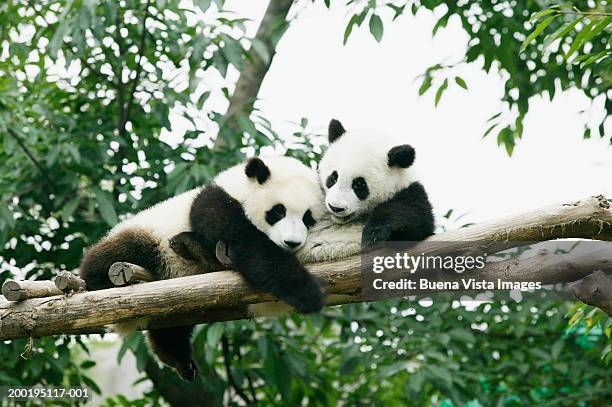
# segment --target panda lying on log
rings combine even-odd
[[[229,253],[233,267],[255,288],[273,295],[303,313],[316,312],[324,306],[324,293],[319,283],[303,266],[294,253],[306,243],[307,232],[323,214],[322,196],[315,172],[291,157],[255,158],[222,172],[210,184],[178,195],[139,213],[114,227],[107,236],[87,251],[80,266],[81,276],[90,291],[114,287],[108,276],[109,267],[116,262],[127,262],[143,267],[160,279],[173,278],[224,269],[214,256],[216,243],[224,240],[232,249]],[[192,359],[190,340],[193,326],[149,330],[148,339],[154,352],[162,362],[176,369],[184,380],[194,380],[198,370]],[[136,321],[115,326],[116,331],[130,332],[147,321]]]

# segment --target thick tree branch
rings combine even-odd
[[[601,271],[596,271],[596,272],[586,277],[572,285],[572,290],[576,297],[586,304],[597,307],[612,317],[612,281]]]
[[[33,299],[14,304],[0,298],[0,340],[81,332],[98,329],[108,324],[127,321],[136,318],[149,318],[149,327],[159,327],[247,318],[247,305],[275,300],[269,295],[255,291],[235,272],[224,271],[125,287],[75,294],[69,297],[61,296]],[[412,253],[419,254],[425,244],[429,255],[487,250],[489,253],[521,245],[521,241],[545,240],[570,237],[612,241],[612,211],[607,200],[600,196],[568,204],[554,205],[514,216],[436,235],[410,248]],[[475,278],[503,278],[509,281],[527,281],[534,278],[549,283],[575,281],[597,269],[606,270],[610,268],[610,253],[596,251],[586,254],[582,263],[568,261],[565,256],[549,253],[545,259],[511,260],[488,264]],[[346,259],[309,265],[308,269],[323,281],[329,294],[341,294],[329,297],[329,305],[361,301],[361,256],[354,256]]]
[[[294,0],[271,0],[259,27],[254,40],[264,45],[270,58],[266,62],[252,47],[250,51],[251,59],[246,61],[241,71],[225,117],[225,127],[232,129],[238,129],[237,118],[242,115],[248,116],[252,110],[252,106],[256,99],[262,83],[276,53],[276,46],[279,39],[276,34],[283,31],[279,29],[283,24],[287,24],[286,18]],[[213,149],[218,150],[226,147],[226,140],[222,137],[218,136],[215,141]]]

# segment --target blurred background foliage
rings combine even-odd
[[[10,0],[0,3],[0,201],[0,283],[9,277],[48,279],[59,270],[77,268],[84,249],[124,216],[212,179],[215,173],[266,147],[315,165],[321,153],[321,139],[296,112],[295,134],[279,136],[256,106],[257,92],[274,57],[276,45],[287,28],[291,0],[272,1],[254,38],[246,38],[245,19],[224,9],[223,0]],[[117,357],[132,353],[142,380],[152,387],[137,398],[101,395],[106,405],[237,405],[251,403],[292,405],[385,404],[464,406],[495,405],[607,405],[612,395],[609,372],[611,319],[585,306],[555,302],[487,304],[470,311],[456,302],[441,299],[432,304],[394,300],[329,308],[320,315],[200,325],[194,336],[194,346],[202,374],[194,384],[184,384],[151,357],[139,332],[125,339]],[[384,36],[384,9],[392,9],[395,15],[445,10],[432,34],[457,17],[471,38],[464,61],[436,64],[423,73],[419,94],[432,93],[436,106],[450,85],[470,90],[470,84],[452,72],[456,64],[479,63],[486,72],[495,66],[506,81],[503,100],[508,108],[493,117],[487,134],[494,134],[510,155],[520,136],[530,97],[576,86],[594,101],[602,98],[610,113],[610,11],[607,1],[575,1],[565,7],[551,1],[324,1],[348,8],[348,22],[343,42],[350,40],[351,31],[365,24],[378,42]],[[88,373],[97,362],[88,353],[91,342],[83,336],[7,341],[0,349],[0,384],[86,385],[101,392]],[[226,78],[231,70],[241,72],[237,82],[212,88],[202,80],[209,74]],[[171,111],[194,125],[182,137],[172,136]],[[607,114],[596,127],[585,126],[584,138],[602,134]],[[216,111],[207,103],[211,97],[224,98],[226,109]],[[453,225],[450,212],[445,225]]]

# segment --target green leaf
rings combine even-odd
[[[91,360],[88,360],[81,363],[80,367],[83,369],[88,369],[96,365],[96,362],[95,362]]]
[[[202,109],[204,104],[209,97],[210,97],[211,93],[210,91],[204,91],[200,96],[197,101],[197,107],[200,109]]]
[[[521,52],[539,35],[543,32],[543,30],[558,16],[554,15],[556,16],[551,16],[542,21],[535,29],[525,40],[522,44],[519,52]]]
[[[107,224],[113,227],[118,221],[117,215],[113,205],[113,201],[112,197],[109,193],[98,188],[95,188],[94,191],[96,198],[98,202],[98,209],[102,217]]]
[[[558,11],[555,9],[544,9],[546,10],[542,10],[533,14],[529,21],[532,23],[534,23],[539,19],[550,14],[555,13]]]
[[[582,29],[575,38],[570,48],[565,56],[566,60],[569,60],[572,55],[582,46],[592,28],[597,23],[595,19],[588,24],[584,27]]]
[[[324,0],[325,7],[326,6],[329,10],[330,6],[331,0]]]
[[[349,37],[352,32],[354,25],[356,25],[359,18],[359,16],[357,15],[353,15],[349,21],[345,30],[344,35],[343,41],[343,45],[346,45],[347,42]]]
[[[493,129],[499,125],[499,123],[495,123],[489,127],[485,132],[482,137],[482,138],[486,138],[491,132]]]
[[[488,119],[487,118],[487,123],[492,121],[501,116],[502,114],[502,112],[499,112],[493,115]]]
[[[214,323],[209,326],[207,333],[207,346],[212,349],[216,349],[217,346],[224,332],[224,327],[222,323]]]
[[[581,16],[565,26],[561,26],[558,30],[551,34],[546,37],[543,42],[543,48],[547,48],[556,40],[563,37],[569,33],[577,24],[583,21],[585,17]]]
[[[120,364],[125,354],[128,349],[136,350],[138,346],[142,340],[142,334],[139,332],[134,332],[128,336],[124,339],[120,348],[117,355],[117,363]]]
[[[0,216],[6,221],[10,228],[14,228],[16,223],[16,221],[13,216],[12,212],[8,209],[8,205],[3,202],[0,202]]]
[[[369,27],[370,31],[378,43],[382,40],[384,28],[383,25],[381,18],[377,15],[376,14],[372,14],[371,18],[370,16]]]
[[[437,107],[442,96],[448,86],[448,79],[445,79],[441,86],[438,89],[435,96],[435,106]]]
[[[514,135],[512,131],[509,127],[505,127],[505,128],[501,130],[498,134],[497,141],[498,146],[503,143],[509,156],[511,156],[515,145]]]
[[[78,206],[80,199],[78,196],[68,202],[62,209],[60,215],[62,220],[64,221],[68,221],[70,217],[70,215],[71,217]]]
[[[428,75],[426,75],[418,91],[419,96],[422,96],[432,85],[432,77]]]
[[[455,81],[458,85],[466,90],[468,89],[467,85],[464,79],[459,76],[456,76],[455,79]]]
[[[206,12],[210,6],[212,2],[211,0],[196,0],[195,2],[202,12]]]

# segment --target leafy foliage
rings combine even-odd
[[[496,131],[498,145],[504,145],[508,154],[512,154],[516,141],[522,137],[524,119],[529,109],[529,98],[547,93],[551,100],[557,91],[572,88],[580,89],[591,100],[604,99],[606,115],[598,125],[592,127],[585,123],[584,139],[596,133],[605,138],[604,124],[612,110],[612,98],[606,93],[612,85],[610,31],[612,27],[612,14],[607,1],[596,1],[576,0],[562,5],[555,1],[462,1],[424,0],[384,1],[351,0],[346,3],[358,10],[349,20],[344,37],[345,44],[355,26],[360,26],[370,15],[370,30],[377,41],[382,39],[383,25],[372,30],[372,18],[378,17],[383,9],[392,9],[394,21],[408,10],[414,16],[422,9],[434,11],[441,16],[432,29],[432,36],[446,26],[451,18],[458,19],[470,39],[464,59],[453,64],[435,64],[427,69],[422,78],[419,96],[435,87],[434,104],[438,105],[453,76],[453,70],[459,65],[469,63],[482,63],[482,67],[487,73],[495,66],[505,79],[503,102],[504,106],[498,114],[491,118],[484,137]],[[466,88],[465,80],[455,80],[457,85]]]
[[[122,217],[209,180],[216,172],[263,148],[274,149],[315,165],[321,154],[321,138],[312,132],[306,118],[295,124],[295,134],[281,140],[267,120],[251,106],[234,119],[210,107],[210,98],[231,100],[231,90],[223,84],[218,90],[201,80],[211,74],[225,79],[230,71],[241,68],[257,54],[265,62],[272,57],[265,45],[245,37],[245,20],[223,10],[223,1],[133,0],[42,0],[0,2],[0,159],[4,165],[0,175],[0,282],[14,276],[47,279],[61,269],[75,269],[85,247],[95,241]],[[136,367],[154,387],[134,401],[122,395],[106,399],[106,405],[160,405],[160,396],[173,405],[195,404],[202,399],[233,405],[255,400],[262,404],[357,405],[368,404],[460,405],[603,404],[611,398],[608,369],[598,360],[606,339],[598,329],[565,331],[565,304],[497,303],[471,310],[442,299],[432,305],[396,300],[331,308],[321,314],[198,326],[194,336],[194,349],[203,376],[191,386],[181,382],[167,369],[156,365],[140,332],[124,340],[117,359],[130,352],[136,357]],[[484,17],[465,58],[467,63],[482,55],[487,71],[495,60],[510,73],[506,94],[519,87],[518,99],[508,97],[509,106],[519,106],[519,119],[527,112],[526,98],[550,89],[550,78],[559,77],[563,88],[580,85],[592,98],[604,88],[600,82],[574,83],[579,65],[558,66],[538,60],[536,70],[524,70],[528,60],[515,58],[528,29],[523,26],[529,14],[541,10],[534,2],[517,2],[516,21],[497,13],[490,15],[493,5],[482,2]],[[21,358],[30,341],[14,340],[0,346],[0,384],[98,385],[87,376],[94,362],[86,355],[73,356],[88,345],[78,337],[38,338]],[[434,88],[439,104],[448,85],[469,89],[465,80],[451,73],[453,66],[436,65],[424,74],[420,94]],[[351,17],[345,39],[354,27],[366,22],[376,41],[384,37],[384,24],[375,2],[368,2],[363,11]],[[449,3],[449,11],[433,30],[443,28],[451,16],[457,14],[467,28],[473,18],[462,14],[476,2]],[[498,40],[486,34],[498,26],[523,34],[518,40],[502,30]],[[185,122],[189,130],[176,140],[167,134]],[[410,3],[413,14],[421,7],[433,9],[443,2]],[[503,144],[514,142],[517,128],[505,128]],[[385,3],[399,18],[406,6]],[[225,149],[213,150],[215,136],[225,139]],[[529,71],[546,73],[532,81]],[[561,24],[557,16],[548,28]],[[287,26],[278,24],[279,36]]]

